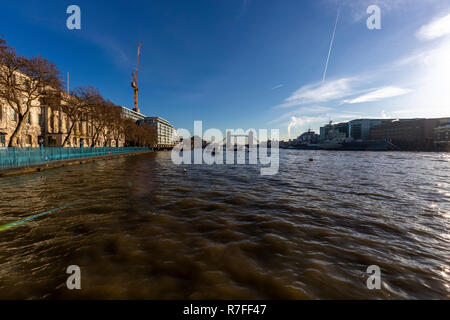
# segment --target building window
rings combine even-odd
[[[73,146],[76,147],[77,145],[77,138],[75,137],[73,137]]]
[[[6,141],[5,136],[6,138],[6,134],[4,133],[0,133],[0,147],[5,147]]]
[[[26,142],[28,146],[32,146],[32,137],[31,135],[27,135],[26,140]]]
[[[31,113],[29,113],[27,118],[27,122],[30,126],[32,124],[32,120],[31,117],[32,117]]]
[[[55,133],[57,130],[57,116],[54,114],[52,114],[51,128],[53,133]]]
[[[51,136],[49,136],[48,139],[48,145],[51,146],[56,146],[56,138],[55,138]]]
[[[14,110],[11,106],[11,121],[15,121],[16,123],[17,119],[17,114],[15,110],[15,108]]]
[[[45,115],[45,107],[41,107],[40,113],[39,116],[39,126],[40,124],[41,128],[44,128],[44,123],[45,123],[44,119]]]

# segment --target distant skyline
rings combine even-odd
[[[142,43],[139,76],[139,104],[142,114],[166,118],[176,127],[192,130],[194,120],[202,120],[204,128],[280,129],[281,139],[293,138],[309,128],[316,130],[330,120],[338,122],[359,118],[401,118],[450,116],[450,2],[435,0],[412,0],[382,1],[378,0],[258,1],[254,0],[142,1],[31,1],[9,2],[0,4],[3,15],[0,24],[0,35],[21,54],[28,56],[41,55],[56,63],[64,77],[69,71],[71,87],[89,85],[97,87],[104,97],[129,108],[133,108],[133,91],[130,84],[136,61],[137,45]],[[66,25],[66,8],[73,3],[81,8],[81,30],[67,30]],[[374,4],[381,8],[381,30],[369,30],[366,25],[367,7]],[[331,52],[329,43],[336,26]],[[322,82],[327,59],[326,77]],[[339,19],[336,25],[336,16],[339,10]]]

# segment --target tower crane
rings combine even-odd
[[[139,42],[138,47],[137,60],[136,71],[132,73],[132,80],[131,85],[134,90],[134,106],[133,110],[137,112],[139,112],[138,103],[138,88],[137,84],[138,74],[139,63],[140,51],[141,44]]]

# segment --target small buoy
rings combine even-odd
[[[315,160],[311,157],[312,158],[309,158],[310,163],[311,162]]]
[[[185,174],[187,173],[187,169],[184,168],[183,171],[184,175]]]

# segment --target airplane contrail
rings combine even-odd
[[[324,83],[327,71],[329,61],[332,48],[334,40],[336,30],[339,17],[340,13],[340,8],[337,13],[336,21],[335,24],[330,43],[328,54],[325,67],[323,76],[322,81],[322,83]]]

